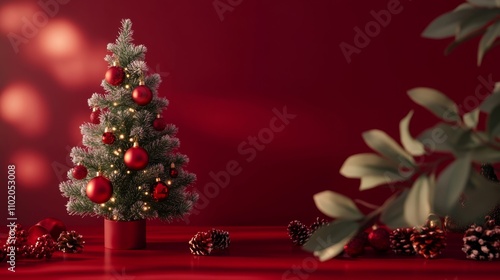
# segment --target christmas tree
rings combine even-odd
[[[148,74],[148,68],[144,60],[147,48],[143,45],[133,45],[131,20],[122,20],[122,27],[114,44],[108,44],[107,49],[112,53],[104,58],[110,65],[101,84],[106,94],[94,93],[88,101],[91,110],[90,121],[81,125],[84,147],[73,147],[70,155],[75,166],[68,172],[68,180],[60,183],[60,189],[63,195],[68,198],[67,211],[72,214],[99,216],[116,221],[132,221],[156,218],[168,221],[188,213],[197,199],[197,194],[185,190],[196,178],[182,168],[189,161],[186,156],[174,151],[179,145],[179,140],[175,136],[177,130],[175,126],[165,122],[161,115],[168,105],[168,100],[159,96],[157,91],[162,79],[158,74]]]

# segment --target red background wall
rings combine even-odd
[[[187,168],[199,176],[195,188],[203,193],[206,185],[213,181],[209,174],[225,170],[227,161],[236,160],[243,169],[197,214],[189,217],[190,223],[200,225],[285,225],[292,219],[311,220],[319,214],[311,197],[316,193],[328,188],[377,205],[391,193],[389,189],[358,192],[358,180],[343,178],[338,171],[344,160],[351,154],[369,151],[360,137],[362,132],[374,128],[382,129],[397,139],[399,121],[411,108],[417,108],[412,126],[414,135],[436,121],[429,113],[413,104],[405,94],[408,89],[418,86],[434,87],[444,92],[460,104],[480,85],[478,76],[498,78],[494,68],[498,53],[487,54],[483,67],[476,67],[476,40],[457,49],[451,56],[445,57],[443,51],[449,40],[433,40],[421,38],[420,33],[432,19],[458,5],[463,1],[401,0],[401,13],[392,15],[391,21],[347,62],[339,47],[342,41],[354,46],[355,27],[363,28],[374,19],[370,12],[386,9],[390,0],[351,1],[247,0],[229,2],[236,5],[219,17],[212,0],[188,1],[72,1],[64,5],[31,33],[23,34],[23,28],[44,11],[37,1],[0,1],[0,95],[2,183],[0,189],[0,207],[6,208],[7,164],[17,164],[17,216],[22,224],[30,224],[48,216],[58,217],[68,223],[101,223],[100,219],[67,215],[65,208],[66,199],[60,195],[58,185],[71,165],[68,159],[69,148],[81,144],[80,124],[87,120],[90,112],[86,101],[93,92],[103,92],[100,84],[107,66],[103,60],[107,44],[116,38],[121,18],[131,18],[133,25],[135,42],[149,47],[146,59],[149,66],[164,77],[159,92],[171,101],[164,117],[179,127],[180,151],[188,155],[191,161]],[[238,153],[238,145],[266,130],[274,115],[272,110],[285,108],[296,117],[281,131],[275,133],[263,150],[256,153],[255,159],[247,161],[249,154]],[[16,53],[7,35],[29,35]],[[0,208],[0,220],[5,220],[6,210]]]

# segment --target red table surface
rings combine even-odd
[[[461,250],[460,235],[451,235],[448,239],[448,247],[439,259],[429,260],[417,256],[407,257],[399,257],[389,253],[380,255],[370,251],[363,256],[356,259],[344,258],[337,258],[321,263],[309,253],[291,245],[285,231],[285,227],[219,227],[230,232],[232,242],[227,252],[210,256],[194,256],[190,254],[187,242],[197,231],[208,230],[207,228],[160,225],[147,227],[147,249],[120,251],[103,248],[103,228],[91,227],[77,229],[84,237],[86,241],[84,252],[80,254],[64,254],[57,251],[50,260],[17,260],[15,273],[7,271],[8,266],[4,261],[0,266],[0,279],[119,279],[128,280],[151,279],[283,279],[295,280],[316,279],[426,279],[454,280],[469,279],[500,279],[500,261],[484,262],[466,260]]]

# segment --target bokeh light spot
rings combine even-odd
[[[7,87],[6,87],[0,95],[0,116],[8,123],[12,125],[23,134],[27,136],[39,136],[46,132],[48,125],[49,113],[45,101],[34,87],[26,83],[14,83]]]

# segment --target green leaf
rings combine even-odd
[[[500,12],[500,10],[494,9],[478,9],[477,12],[465,20],[461,23],[459,25],[458,31],[456,36],[456,40],[462,39],[472,34],[485,27],[487,24],[498,16]]]
[[[402,227],[406,227],[410,226],[405,218],[403,209],[404,209],[405,202],[409,193],[409,188],[405,188],[397,198],[390,202],[382,212],[380,218],[381,222],[388,226],[388,227],[393,229]]]
[[[330,191],[324,191],[313,195],[314,201],[318,209],[324,214],[332,218],[341,218],[347,220],[358,220],[363,218],[364,216],[357,207],[353,201],[349,198],[343,195]]]
[[[482,7],[486,7],[491,8],[500,7],[500,0],[468,0],[466,1],[474,5],[476,5]]]
[[[437,214],[444,216],[452,210],[457,203],[461,194],[462,194],[468,181],[471,168],[470,157],[472,155],[468,154],[462,158],[457,159],[446,167],[439,176],[436,183],[434,199],[435,199],[434,207]]]
[[[415,162],[412,156],[407,152],[397,143],[389,136],[383,131],[374,129],[363,133],[362,137],[367,145],[387,158],[394,161],[396,163],[404,165],[406,167],[414,167]]]
[[[345,244],[358,232],[360,225],[354,221],[346,220],[336,220],[336,221],[317,229],[314,233],[304,245],[303,248],[308,251],[312,252],[314,251],[316,256],[319,256],[320,260],[323,261],[334,257],[341,253]]]
[[[463,120],[466,126],[470,128],[476,128],[478,123],[480,111],[479,112],[479,108],[475,108],[475,109],[463,115]]]
[[[419,87],[409,90],[408,93],[409,97],[415,102],[420,105],[424,107],[433,113],[438,117],[444,120],[449,121],[460,122],[461,120],[458,111],[458,106],[450,99],[442,93],[432,88]]]
[[[387,171],[383,175],[371,176],[363,176],[361,179],[360,189],[361,191],[371,189],[380,186],[390,184],[396,182],[404,181],[406,179],[404,178],[408,178],[412,177],[408,175],[408,177],[402,177],[400,174]]]
[[[375,154],[363,153],[365,154],[359,154],[353,155],[346,159],[342,166],[339,173],[348,178],[360,178],[364,176],[383,175],[387,171],[393,172],[397,172],[397,165],[393,162],[387,159],[381,157]]]
[[[463,204],[457,202],[454,206],[455,206],[448,214],[459,224],[466,225],[474,223],[484,223],[484,216],[491,211],[492,208],[500,202],[500,186],[495,182],[488,180],[478,173],[473,171],[467,183],[464,193],[465,200]]]
[[[458,27],[459,23],[463,21],[469,17],[477,11],[473,7],[461,6],[461,8],[458,8],[450,12],[444,14],[438,17],[431,22],[422,33],[422,36],[428,38],[440,39],[452,36],[454,35]]]
[[[482,112],[489,113],[496,107],[500,105],[500,87],[497,87],[497,84],[498,84],[500,85],[500,83],[495,84],[495,88],[494,93],[488,96],[484,99],[479,107],[479,108]]]
[[[483,145],[476,148],[471,151],[472,159],[473,161],[482,162],[500,162],[500,151],[496,149],[486,146]]]
[[[422,175],[415,181],[409,192],[406,200],[404,203],[404,215],[405,219],[409,225],[414,226],[420,226],[426,223],[427,218],[431,212],[431,207],[430,203],[431,199],[431,195],[432,185],[431,187],[429,179],[426,175]]]
[[[479,42],[478,53],[477,66],[481,65],[481,62],[486,52],[488,52],[492,46],[495,40],[500,34],[500,22],[497,21],[487,28],[487,29],[485,33]]]
[[[453,138],[457,138],[457,130],[449,124],[444,123],[440,123],[435,126],[427,129],[422,132],[418,137],[419,141],[425,145],[426,149],[432,152],[449,152],[453,151],[453,147],[452,142]]]
[[[496,106],[490,113],[488,116],[487,125],[487,131],[491,139],[495,139],[500,133],[500,106]]]
[[[408,113],[406,117],[405,117],[401,120],[399,125],[400,135],[400,139],[402,144],[406,151],[408,151],[411,155],[415,156],[419,156],[425,154],[425,148],[423,144],[417,140],[413,138],[409,131],[409,124],[413,115],[413,110]]]

